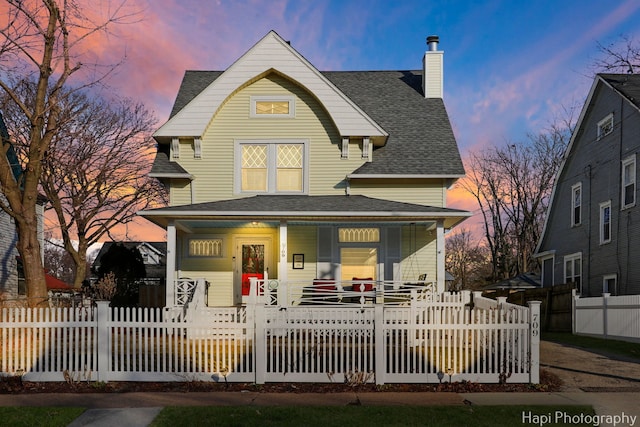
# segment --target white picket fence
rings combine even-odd
[[[573,290],[573,334],[591,336],[635,342],[640,342],[640,295],[611,296],[608,292],[599,297],[581,298]]]
[[[370,303],[365,306],[305,305],[283,307],[256,303],[236,308],[201,308],[199,315],[174,317],[167,309],[113,309],[103,302],[93,308],[3,309],[0,313],[0,365],[3,375],[22,375],[26,381],[174,381],[264,382],[435,383],[440,381],[507,382],[539,383],[539,302],[523,307],[482,298],[479,293],[462,292],[458,294],[443,294],[430,301],[417,301],[405,306]]]

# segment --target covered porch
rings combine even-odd
[[[445,292],[445,232],[469,216],[466,211],[404,203],[359,196],[269,196],[265,195],[207,203],[170,207],[140,212],[143,217],[167,229],[167,306],[181,306],[190,295],[203,293],[201,303],[207,306],[237,306],[249,303],[252,278],[263,285],[286,289],[288,302],[313,303],[331,301],[354,301],[365,295],[367,301],[377,301],[383,293],[400,289],[405,285],[429,286],[434,292]],[[185,290],[194,287],[201,282],[198,293]]]

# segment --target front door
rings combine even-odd
[[[264,279],[269,270],[270,260],[270,249],[271,239],[265,238],[238,238],[236,241],[234,276],[234,303],[239,304],[245,301],[249,294],[250,288],[250,280],[253,276],[259,279]]]

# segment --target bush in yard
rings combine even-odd
[[[144,263],[141,254],[137,248],[128,248],[122,244],[113,244],[106,253],[102,256],[100,266],[97,272],[99,280],[106,280],[107,275],[111,273],[115,282],[115,293],[111,299],[112,306],[130,307],[137,306],[139,295],[139,282],[146,277],[146,272]]]

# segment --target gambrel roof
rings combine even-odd
[[[348,178],[384,177],[433,178],[455,179],[464,176],[464,169],[445,105],[441,98],[425,98],[422,87],[423,70],[319,72],[275,33],[271,32],[226,71],[186,71],[168,121],[155,135],[156,139],[166,142],[167,137],[192,136],[200,135],[223,99],[219,92],[231,93],[231,87],[237,88],[256,77],[257,73],[275,70],[311,91],[325,107],[342,136],[368,136],[375,140],[372,160],[351,173]],[[187,173],[174,162],[170,162],[165,152],[158,154],[151,174],[173,174],[177,177],[188,177]],[[268,51],[274,47],[289,60],[284,65],[272,63],[258,64],[258,59],[265,59],[258,46]],[[244,71],[248,64],[251,71]],[[233,77],[233,85],[227,81]],[[241,71],[240,77],[233,74]]]

